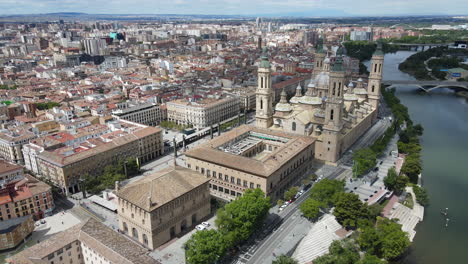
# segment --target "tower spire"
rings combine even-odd
[[[271,66],[268,57],[268,51],[266,47],[262,51],[261,61],[258,68],[258,84],[256,92],[256,126],[262,128],[267,128],[273,126],[273,95],[271,75]]]

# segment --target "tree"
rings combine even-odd
[[[318,217],[320,213],[320,208],[322,204],[318,201],[311,198],[308,198],[307,200],[303,202],[300,206],[300,209],[302,213],[306,218],[310,219],[314,219]]]
[[[226,205],[225,207],[218,210],[217,217],[215,221],[216,225],[221,233],[226,236],[226,238],[232,246],[236,245],[244,241],[256,230],[260,227],[267,215],[270,207],[270,201],[261,190],[257,188],[258,189],[249,189],[244,192],[243,196]]]
[[[280,206],[283,204],[284,204],[284,200],[280,199],[277,200],[277,205]]]
[[[227,245],[221,233],[215,230],[205,230],[201,231],[197,231],[185,244],[186,250],[186,257],[187,263],[192,264],[207,264],[216,263],[221,257],[225,255],[227,249]]]
[[[364,148],[356,151],[353,155],[353,162],[354,160],[353,170],[357,176],[361,176],[368,172],[371,169],[376,166],[376,160],[377,156],[376,153],[369,148]]]
[[[336,218],[338,222],[347,228],[356,228],[358,223],[358,219],[370,219],[370,214],[367,205],[361,202],[358,195],[351,193],[341,193],[338,198],[333,213]]]
[[[409,181],[408,177],[404,175],[400,176],[398,176],[394,167],[393,167],[388,170],[387,176],[384,179],[384,183],[387,188],[399,194],[403,191]]]
[[[277,259],[272,262],[272,264],[298,264],[298,262],[294,259],[290,257],[285,255],[282,255],[277,258]]]
[[[413,188],[416,198],[417,201],[420,205],[425,206],[429,205],[429,198],[426,189],[417,185],[414,185]]]
[[[315,184],[311,191],[310,198],[316,200],[321,203],[323,207],[327,208],[333,206],[337,198],[340,193],[344,192],[344,183],[343,181],[324,179],[319,182]]]
[[[355,264],[360,258],[357,248],[353,244],[348,241],[333,241],[329,248],[329,254],[322,256],[318,258],[313,261],[314,264]]]
[[[364,258],[357,262],[357,264],[385,264],[388,262],[386,261],[381,259],[374,255],[365,254]]]
[[[294,198],[298,191],[298,188],[296,187],[291,187],[289,190],[284,193],[284,199],[287,201],[292,200]]]
[[[401,225],[389,219],[378,217],[377,223],[375,227],[369,226],[360,229],[359,235],[357,241],[362,250],[366,251],[367,254],[374,255],[380,258],[384,258],[390,260],[397,258],[406,251],[410,244],[407,233],[401,230]],[[365,263],[383,263],[381,262],[376,262],[376,258],[368,257]]]
[[[401,173],[407,175],[411,183],[417,183],[419,176],[422,170],[421,164],[420,163],[420,159],[419,155],[408,155],[406,158],[401,170]]]
[[[368,227],[361,228],[357,241],[362,250],[363,250],[370,254],[374,254],[379,253],[376,251],[380,250],[382,241],[381,240],[380,236],[377,231],[373,226],[366,226]]]

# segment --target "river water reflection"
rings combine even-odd
[[[421,123],[425,130],[421,139],[423,167],[423,182],[429,193],[430,199],[430,206],[426,208],[424,221],[418,225],[416,237],[409,253],[401,263],[408,264],[438,264],[447,263],[451,264],[468,263],[468,125],[468,101],[455,95],[451,90],[441,89],[429,94],[420,93],[414,88],[401,86],[397,88],[397,95],[404,105],[408,107],[412,120],[416,123]],[[398,70],[398,64],[415,52],[404,51],[385,55],[384,80],[412,80],[412,77]],[[449,207],[449,226],[445,228],[445,217],[441,215],[441,209]]]

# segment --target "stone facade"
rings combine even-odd
[[[184,233],[210,214],[211,206],[208,185],[208,180],[197,172],[184,168],[176,166],[175,168],[170,168],[146,177],[140,180],[130,184],[117,191],[118,201],[119,229],[125,234],[146,247],[153,249],[158,247],[179,235]]]
[[[0,224],[0,250],[6,250],[15,248],[23,242],[25,238],[29,236],[33,232],[34,228],[34,222],[31,216],[26,216],[18,218],[15,219],[2,221]]]
[[[285,190],[299,182],[310,168],[314,157],[314,142],[312,138],[256,128],[244,125],[193,149],[186,152],[186,163],[189,168],[203,174],[210,182],[210,191],[212,195],[225,200],[234,200],[237,196],[241,196],[246,189],[252,188],[258,188],[274,200],[281,198]]]
[[[167,117],[168,121],[171,121],[181,125],[191,125],[198,129],[208,127],[235,116],[240,112],[240,104],[239,97],[235,96],[231,96],[226,98],[218,99],[210,98],[194,102],[187,101],[184,99],[175,100],[167,103]]]

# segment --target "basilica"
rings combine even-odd
[[[366,80],[360,78],[354,79],[344,70],[342,49],[340,48],[333,57],[319,45],[315,54],[314,71],[308,84],[304,90],[299,84],[294,96],[288,100],[287,91],[282,91],[280,101],[273,107],[274,103],[271,75],[271,69],[267,53],[263,53],[258,70],[258,86],[256,92],[256,127],[311,137],[315,139],[315,158],[330,164],[335,164],[345,152],[377,119],[384,58],[380,42],[372,58],[370,74]]]

